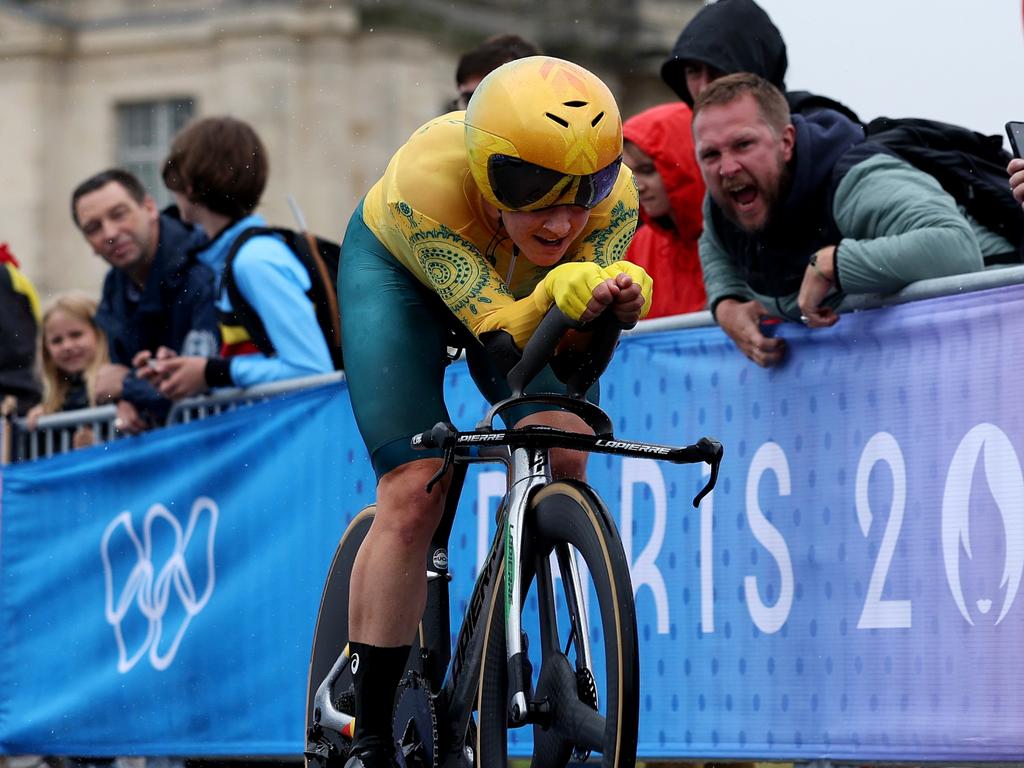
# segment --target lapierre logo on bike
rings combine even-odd
[[[505,439],[505,433],[499,432],[500,433],[478,434],[471,434],[461,435],[457,438],[459,443],[497,442],[499,442]]]
[[[597,439],[595,445],[602,447],[625,450],[632,450],[659,455],[666,455],[670,453],[671,449],[667,447],[657,446],[647,444],[626,442],[611,440]]]

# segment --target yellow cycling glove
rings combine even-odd
[[[620,260],[604,268],[603,277],[615,279],[620,273],[628,275],[640,288],[644,300],[644,304],[640,314],[640,319],[646,317],[651,308],[653,285],[653,280],[642,267],[625,260]]]
[[[549,301],[553,301],[561,311],[574,320],[578,321],[586,310],[592,296],[594,288],[605,281],[609,275],[593,262],[571,262],[556,266],[548,272],[539,286]]]

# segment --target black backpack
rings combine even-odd
[[[1011,156],[1003,150],[1001,136],[989,136],[958,126],[928,119],[910,118],[895,119],[882,117],[870,122],[865,128],[865,142],[856,146],[844,155],[835,168],[837,182],[851,167],[867,157],[880,151],[895,155],[934,177],[946,191],[972,216],[986,228],[1002,236],[1014,246],[1014,252],[987,257],[986,263],[1018,263],[1024,260],[1024,212],[1010,193],[1006,168]]]
[[[242,325],[257,348],[265,355],[273,355],[275,351],[259,315],[241,293],[233,274],[233,263],[239,251],[251,238],[270,235],[279,237],[297,257],[310,276],[311,287],[307,294],[314,306],[317,320],[329,348],[335,370],[343,369],[340,321],[336,289],[340,247],[337,243],[317,237],[309,233],[282,228],[252,227],[242,231],[233,243],[225,261],[222,283],[227,293],[233,309],[231,317],[221,318],[226,325]]]

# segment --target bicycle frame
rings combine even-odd
[[[722,453],[721,445],[707,440],[682,448],[614,440],[610,419],[599,407],[579,399],[557,395],[516,396],[493,406],[474,432],[458,433],[449,425],[440,425],[414,439],[414,444],[446,446],[444,462],[433,483],[454,463],[453,479],[447,495],[444,515],[431,543],[427,604],[420,635],[424,663],[423,671],[440,700],[448,728],[441,748],[450,753],[460,751],[473,707],[472,702],[482,655],[481,610],[497,585],[503,555],[505,572],[506,640],[509,688],[508,712],[510,725],[521,726],[536,722],[544,714],[531,708],[529,664],[523,647],[521,627],[524,522],[533,492],[552,481],[548,451],[555,447],[644,458],[655,457],[675,463],[710,462],[712,476],[694,500],[694,507],[715,485]],[[455,656],[451,659],[448,591],[447,546],[468,463],[504,462],[509,484],[489,553],[479,574],[455,646]],[[494,421],[511,406],[532,403],[556,404],[580,416],[595,430],[593,435],[562,432],[542,426],[493,431]],[[566,547],[555,552],[562,572],[570,574],[566,590],[571,615],[577,617],[577,667],[593,672],[582,588],[577,564]],[[451,662],[442,688],[436,687]]]
[[[421,626],[422,670],[437,695],[447,731],[440,748],[448,754],[460,753],[473,708],[483,648],[481,622],[483,609],[498,586],[502,563],[505,567],[505,601],[509,624],[507,631],[511,699],[510,716],[515,724],[525,724],[528,710],[529,683],[522,646],[520,621],[522,569],[521,565],[523,525],[532,492],[551,481],[547,448],[537,449],[517,448],[513,450],[475,451],[457,458],[453,479],[448,493],[444,515],[431,543],[427,606]],[[499,514],[497,530],[477,580],[451,656],[447,556],[447,549],[455,512],[469,462],[503,462],[508,470],[509,486]],[[579,573],[573,568],[573,588],[580,589]],[[584,657],[589,665],[589,640],[581,633],[586,649]],[[577,594],[573,599],[582,611],[584,605]]]
[[[474,709],[483,656],[485,608],[490,603],[504,573],[508,688],[507,711],[509,725],[517,727],[545,721],[544,704],[532,702],[531,668],[522,638],[521,620],[525,524],[533,493],[552,481],[549,452],[553,448],[662,460],[678,464],[704,462],[711,465],[710,479],[693,501],[695,508],[716,483],[722,454],[721,444],[707,438],[681,448],[615,440],[609,416],[582,396],[606,365],[618,335],[617,329],[598,345],[603,351],[569,387],[570,394],[523,395],[522,383],[532,378],[531,369],[548,357],[541,344],[528,346],[522,363],[510,374],[513,396],[494,405],[472,432],[459,433],[452,425],[442,423],[412,438],[413,447],[443,449],[443,464],[427,486],[427,491],[451,469],[452,475],[441,520],[431,539],[427,563],[427,600],[419,631],[420,658],[418,666],[439,717],[437,753],[441,765],[462,765],[466,736]],[[507,490],[499,512],[497,530],[477,579],[453,649],[451,641],[448,544],[469,463],[500,462],[506,466]],[[578,566],[569,546],[561,543],[554,551],[562,577],[575,637],[577,671],[593,672],[584,594]],[[493,429],[497,418],[514,406],[536,403],[553,405],[578,416],[593,430],[593,434],[566,432],[543,425],[504,430]],[[314,697],[314,724],[348,736],[353,718],[334,707],[330,691],[349,663],[347,645]],[[535,335],[553,348],[557,326],[550,312]],[[550,568],[542,567],[538,573],[550,578]]]

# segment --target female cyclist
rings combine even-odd
[[[391,731],[394,696],[426,598],[424,564],[430,539],[440,517],[448,484],[442,480],[429,494],[423,489],[441,465],[440,453],[412,452],[410,436],[448,417],[443,398],[443,370],[451,331],[461,337],[475,381],[491,402],[508,396],[507,369],[488,350],[522,348],[552,302],[572,318],[587,322],[608,307],[624,325],[642,318],[650,305],[651,281],[642,269],[621,260],[637,222],[637,194],[630,171],[621,163],[622,136],[619,110],[608,88],[588,70],[553,57],[535,56],[504,64],[479,83],[466,112],[452,112],[423,125],[393,156],[382,178],[372,187],[350,221],[343,244],[338,283],[346,374],[355,416],[378,480],[375,518],[355,561],[350,590],[350,648],[356,700],[356,738],[347,768],[394,766]],[[514,415],[516,425],[545,424],[580,431],[588,429],[576,415],[544,406]],[[565,451],[552,458],[559,477],[582,477],[586,457]],[[531,391],[561,389],[550,367],[534,381]]]

